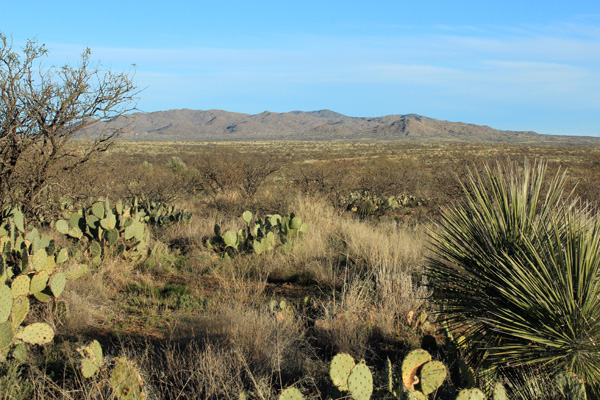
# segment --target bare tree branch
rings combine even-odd
[[[61,173],[70,172],[89,160],[94,154],[107,150],[125,127],[111,124],[115,119],[135,109],[136,96],[139,92],[133,82],[131,72],[113,72],[91,64],[89,49],[85,49],[77,66],[69,66],[44,68],[41,59],[48,53],[44,46],[30,40],[20,53],[13,50],[12,42],[0,33],[0,205],[19,204],[27,211],[32,212],[36,207],[35,202],[43,191],[57,181]],[[101,133],[96,132],[81,143],[73,144],[74,137],[83,137],[99,122],[102,127]]]

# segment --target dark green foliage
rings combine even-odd
[[[572,371],[587,384],[596,387],[600,384],[600,236],[600,222],[589,211],[562,193],[566,176],[558,174],[545,188],[546,165],[525,165],[523,169],[515,165],[506,170],[499,166],[495,170],[485,168],[485,178],[473,173],[464,184],[466,203],[456,205],[443,211],[441,229],[432,235],[432,243],[436,256],[430,263],[428,274],[433,291],[432,301],[442,308],[440,316],[453,329],[459,329],[465,338],[464,344],[475,360],[501,372],[528,365],[541,366],[556,371]]]

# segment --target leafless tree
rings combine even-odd
[[[91,64],[89,48],[84,51],[77,66],[45,67],[42,60],[47,53],[45,46],[30,40],[21,51],[13,50],[13,41],[0,33],[0,207],[8,204],[21,205],[28,213],[34,213],[41,206],[39,198],[50,186],[58,183],[61,174],[71,173],[97,153],[104,151],[113,143],[123,128],[122,124],[118,127],[110,124],[115,118],[135,109],[135,97],[139,93],[133,81],[131,72],[113,72],[102,69],[100,64]]]

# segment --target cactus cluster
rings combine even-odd
[[[164,227],[179,222],[184,222],[190,224],[192,213],[185,209],[180,210],[171,205],[168,205],[162,202],[152,200],[148,198],[144,198],[138,199],[137,197],[133,199],[132,205],[141,216],[141,219],[152,226]]]
[[[116,357],[110,375],[110,379],[109,383],[115,397],[120,400],[143,400],[145,397],[143,389],[144,384],[140,374],[134,362],[124,357]],[[90,378],[95,375],[106,362],[103,356],[102,348],[98,341],[94,340],[89,345],[79,347],[77,350],[80,356],[80,369],[84,378]]]
[[[254,218],[253,214],[249,211],[245,211],[242,216],[246,226],[236,232],[231,230],[223,232],[219,225],[215,224],[214,230],[215,236],[206,241],[206,246],[220,254],[230,257],[240,253],[249,253],[260,254],[271,251],[279,244],[286,245],[292,245],[295,239],[300,237],[308,231],[308,225],[302,222],[301,218],[296,216],[292,213],[289,217],[282,217],[278,214],[268,215],[264,218]],[[279,242],[275,239],[279,237]]]
[[[53,240],[44,235],[40,235],[37,229],[26,230],[26,224],[22,212],[17,209],[3,210],[0,219],[0,359],[4,359],[12,349],[14,358],[24,358],[25,347],[23,343],[42,345],[51,342],[54,336],[54,329],[46,323],[36,322],[22,326],[29,313],[32,299],[46,303],[61,295],[68,279],[78,278],[85,268],[78,266],[64,272],[60,267],[70,258],[67,250],[57,248]]]
[[[97,201],[91,207],[81,208],[75,212],[67,211],[63,213],[64,219],[56,220],[55,227],[57,231],[76,240],[83,240],[87,242],[89,252],[94,263],[99,263],[103,255],[107,253],[120,255],[129,260],[138,261],[146,255],[148,232],[144,219],[146,215],[135,206],[124,205],[122,201],[117,202],[113,208],[110,207],[109,199]]]
[[[444,364],[438,361],[433,361],[431,356],[426,350],[418,349],[410,352],[404,359],[401,366],[401,378],[403,386],[403,391],[410,393],[413,392],[412,397],[417,398],[425,397],[440,388],[446,378],[447,374],[447,370]],[[420,391],[416,389],[418,385]]]
[[[384,197],[375,195],[367,191],[357,191],[349,194],[340,200],[342,207],[349,211],[357,213],[360,217],[367,217],[381,211],[391,210],[392,211],[400,210],[404,208],[412,208],[428,204],[429,200],[427,199],[407,194],[403,194]]]
[[[333,383],[339,391],[347,392],[353,400],[366,400],[370,399],[373,392],[373,378],[369,369],[363,361],[357,364],[351,356],[345,353],[338,353],[332,360],[330,366],[330,376]]]

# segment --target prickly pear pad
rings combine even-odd
[[[360,363],[353,368],[348,378],[348,385],[349,391],[353,399],[358,400],[369,400],[373,391],[373,380],[372,375],[368,367],[364,363]]]
[[[4,350],[4,349],[9,347],[12,343],[14,338],[14,333],[12,324],[9,322],[0,323],[0,351]]]
[[[281,393],[278,399],[281,400],[302,400],[305,398],[302,394],[297,388],[293,387],[288,387]]]
[[[465,389],[460,391],[458,396],[456,400],[485,400],[485,394],[480,390],[476,388],[472,388],[474,389]]]
[[[30,279],[28,275],[23,274],[16,277],[13,281],[11,285],[12,292],[13,294],[13,298],[16,298],[20,296],[25,296],[29,294],[30,283]]]
[[[407,355],[403,361],[402,366],[402,378],[404,385],[407,390],[413,390],[415,385],[420,381],[416,375],[418,369],[424,364],[431,361],[431,355],[426,351],[421,349],[417,349],[412,351]]]
[[[3,283],[0,286],[0,323],[6,322],[10,315],[12,307],[13,301],[13,297],[11,289]]]
[[[447,374],[447,370],[445,366],[442,362],[438,361],[432,361],[423,365],[420,375],[421,375],[421,390],[425,395],[429,395],[438,389],[443,383],[446,378]]]
[[[54,332],[52,328],[48,325],[44,323],[34,323],[27,326],[23,329],[18,332],[15,336],[22,341],[27,343],[41,345],[46,344],[51,342],[54,336]]]
[[[116,398],[120,400],[141,400],[145,398],[142,388],[143,382],[139,373],[136,369],[133,363],[125,358],[119,357],[115,359],[118,361],[112,371],[110,381],[112,387]]]
[[[334,385],[338,387],[342,391],[348,391],[348,378],[352,370],[355,366],[354,359],[349,354],[343,353],[338,353],[332,360],[330,366],[330,376]]]

